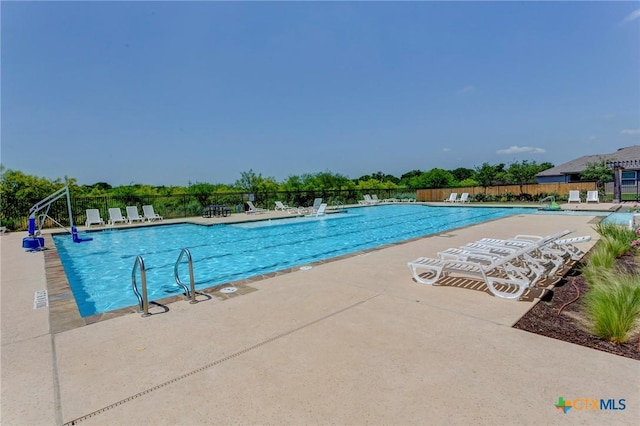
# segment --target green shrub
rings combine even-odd
[[[589,253],[587,265],[583,269],[584,274],[588,274],[588,270],[599,269],[609,270],[613,268],[619,247],[617,247],[618,243],[609,237],[603,237]]]
[[[637,323],[640,317],[640,276],[636,273],[630,274],[612,270],[601,270],[591,276],[595,281],[589,292],[585,296],[584,301],[593,332],[596,336],[618,343],[626,342]]]
[[[635,232],[627,227],[620,225],[612,223],[605,223],[601,222],[596,225],[595,229],[598,234],[604,237],[609,237],[616,240],[623,242],[627,247],[635,238]]]

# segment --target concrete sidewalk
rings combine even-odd
[[[47,308],[33,309],[34,292],[46,288],[43,253],[27,253],[21,249],[21,232],[0,237],[2,290],[2,419],[2,425],[94,424],[99,425],[144,424],[422,424],[635,424],[640,414],[639,362],[510,328],[534,303],[499,300],[484,292],[456,288],[423,286],[412,281],[406,262],[420,256],[434,256],[437,251],[486,237],[507,238],[519,233],[547,235],[572,227],[577,235],[591,235],[594,239],[581,249],[586,249],[598,239],[589,216],[552,216],[518,215],[433,236],[251,283],[257,291],[225,300],[215,298],[193,305],[183,300],[169,305],[169,312],[145,318],[130,314],[52,335]],[[559,398],[626,399],[626,410],[570,410],[566,415],[554,407]]]

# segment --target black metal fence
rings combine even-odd
[[[124,213],[125,206],[137,206],[141,213],[141,205],[153,205],[155,212],[166,218],[183,218],[201,215],[206,206],[214,204],[227,206],[234,213],[244,212],[246,208],[246,201],[251,200],[256,207],[274,209],[275,201],[282,201],[286,206],[311,206],[315,198],[321,197],[329,206],[343,204],[354,204],[363,199],[364,194],[376,194],[380,199],[397,198],[416,198],[416,192],[411,190],[336,190],[259,192],[252,194],[240,192],[233,192],[202,194],[157,195],[100,196],[96,197],[71,197],[73,224],[85,224],[87,209],[99,209],[102,219],[108,221],[108,208],[121,208]],[[40,200],[34,200],[16,202],[6,206],[3,202],[0,214],[2,224],[12,230],[27,230],[29,209]],[[69,226],[69,220],[66,199],[62,198],[51,205],[48,215],[64,226]],[[46,221],[44,227],[56,226],[50,221]]]

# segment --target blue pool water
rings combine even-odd
[[[174,266],[182,248],[189,248],[193,258],[196,289],[211,287],[233,281],[339,256],[506,216],[531,212],[531,209],[514,208],[431,207],[419,205],[390,205],[350,209],[347,213],[333,214],[317,218],[294,218],[229,225],[206,226],[190,224],[183,224],[127,229],[114,229],[91,233],[93,241],[77,244],[67,234],[53,237],[82,317],[138,304],[131,287],[131,273],[136,256],[143,255],[150,301],[182,293],[174,279]],[[180,277],[183,282],[189,283],[187,263],[180,266]]]
[[[628,226],[630,221],[632,217],[632,213],[622,212],[612,213],[607,216],[607,217],[603,219],[603,223],[611,223],[615,224]]]

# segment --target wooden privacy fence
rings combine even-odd
[[[506,197],[510,194],[516,196],[520,195],[521,190],[519,185],[503,185],[499,186],[493,186],[485,188],[481,187],[465,187],[445,188],[423,189],[417,190],[417,201],[442,201],[449,198],[449,196],[453,191],[459,195],[465,192],[469,193],[469,198],[473,199],[476,194],[483,194],[494,197]],[[570,190],[588,191],[597,189],[595,182],[576,182],[572,183],[555,183],[533,184],[526,184],[522,186],[522,193],[531,195],[533,197],[540,195],[545,195],[556,194],[566,198]]]

